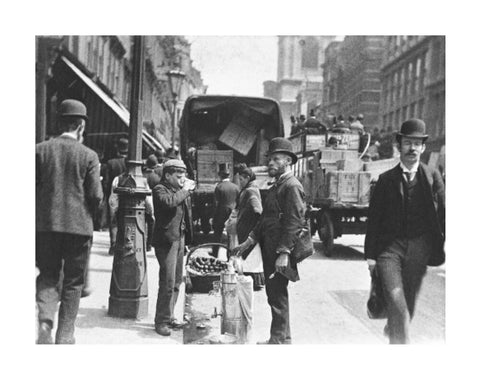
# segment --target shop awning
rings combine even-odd
[[[107,158],[115,153],[114,144],[117,139],[121,137],[128,137],[130,114],[123,104],[116,100],[109,94],[102,89],[94,80],[87,75],[70,59],[67,56],[63,55],[57,59],[53,69],[57,90],[62,93],[64,97],[70,96],[84,101],[88,109],[89,121],[86,132],[86,144],[98,151],[102,151]],[[148,150],[165,149],[169,147],[169,143],[163,138],[166,141],[158,141],[158,136],[151,136],[146,130],[142,130],[142,139],[144,147],[148,147]]]

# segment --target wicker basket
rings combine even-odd
[[[185,261],[186,263],[186,271],[191,284],[191,292],[200,293],[207,293],[213,290],[213,283],[216,281],[220,281],[220,274],[206,275],[198,275],[190,268],[188,264],[191,256],[195,256],[195,251],[201,248],[211,248],[215,246],[225,248],[229,252],[228,247],[222,244],[216,243],[209,243],[201,245],[195,247],[188,253]]]

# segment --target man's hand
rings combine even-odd
[[[276,271],[280,271],[284,268],[288,266],[289,258],[289,254],[285,253],[281,253],[276,260],[275,265]]]
[[[232,249],[232,254],[237,256],[241,256],[245,250],[246,251],[253,243],[251,239],[252,238],[247,238],[244,242]]]
[[[372,259],[367,259],[368,268],[370,272],[371,273],[372,273],[375,267],[376,263],[376,261]]]

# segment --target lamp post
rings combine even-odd
[[[178,69],[174,69],[167,72],[170,93],[172,97],[172,101],[173,109],[171,117],[172,125],[172,137],[171,142],[172,148],[174,147],[175,139],[176,116],[177,98],[180,92],[183,81],[185,77],[185,73]]]
[[[135,36],[133,50],[133,68],[130,110],[129,143],[127,166],[127,172],[120,177],[118,186],[114,191],[119,195],[118,230],[111,279],[108,315],[116,317],[131,318],[141,318],[148,315],[148,289],[146,259],[146,242],[145,203],[146,196],[151,193],[141,171],[142,163],[143,92],[144,72],[145,61],[144,56],[145,43],[143,36]]]

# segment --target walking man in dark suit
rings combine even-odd
[[[129,141],[125,138],[120,138],[117,145],[117,157],[111,159],[107,161],[106,170],[106,181],[105,194],[108,205],[109,201],[109,197],[111,193],[113,180],[118,176],[122,174],[126,171],[126,160],[128,152],[128,147]],[[113,215],[109,207],[109,221],[110,243],[109,255],[114,255],[117,231],[118,229],[116,215]]]
[[[236,206],[236,201],[241,189],[235,184],[230,181],[230,172],[226,164],[222,163],[220,165],[218,174],[221,180],[217,185],[214,192],[215,200],[215,210],[213,220],[214,241],[220,243],[226,221],[227,221],[232,211]],[[213,251],[215,256],[218,252],[218,248]]]
[[[40,272],[36,284],[36,300],[38,308],[39,329],[37,343],[42,344],[53,343],[51,334],[58,300],[57,286],[63,261],[63,280],[61,284],[60,305],[55,343],[60,344],[74,344],[74,326],[78,311],[81,294],[84,283],[88,257],[93,231],[93,216],[103,197],[99,173],[100,166],[97,154],[81,143],[87,119],[86,106],[77,100],[65,100],[59,106],[59,118],[63,133],[59,137],[36,145],[36,263]]]
[[[155,249],[155,254],[160,267],[159,274],[159,286],[156,306],[155,323],[155,331],[162,336],[168,336],[172,333],[169,329],[183,326],[183,320],[175,320],[173,316],[183,274],[183,260],[185,248],[185,243],[190,243],[193,237],[190,196],[195,187],[195,182],[186,178],[186,167],[182,160],[171,159],[164,164],[162,181],[153,190],[153,200],[155,216],[155,222],[153,240],[153,245]]]
[[[266,195],[262,214],[259,221],[245,242],[233,249],[233,253],[240,255],[259,241],[261,247],[267,298],[271,309],[272,319],[269,340],[259,343],[276,344],[291,344],[289,313],[288,284],[289,280],[295,281],[299,279],[296,262],[291,255],[295,243],[305,224],[306,203],[303,186],[293,174],[291,165],[296,163],[297,157],[293,152],[293,144],[288,140],[279,136],[270,141],[268,156],[268,175],[276,180]]]
[[[427,265],[436,266],[443,264],[445,257],[444,249],[445,227],[445,197],[444,184],[440,173],[420,162],[421,155],[425,150],[425,142],[427,138],[425,123],[418,119],[409,119],[402,124],[400,132],[396,136],[400,152],[400,164],[380,176],[374,190],[370,204],[365,245],[365,254],[370,270],[377,270],[383,286],[387,307],[388,321],[385,329],[391,344],[402,344],[409,343],[409,325],[414,313],[416,299],[425,273]]]

